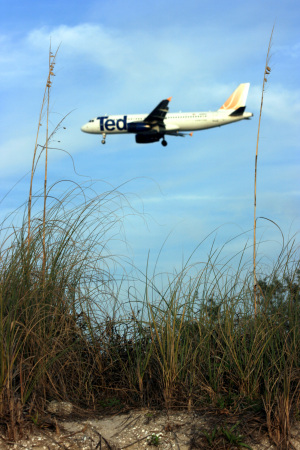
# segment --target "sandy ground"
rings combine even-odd
[[[87,419],[56,418],[56,430],[35,428],[26,439],[24,438],[16,443],[0,441],[0,449],[23,449],[34,450],[71,449],[77,450],[108,449],[118,450],[127,448],[132,450],[152,448],[189,450],[195,448],[209,449],[240,448],[222,444],[215,441],[211,447],[202,432],[212,430],[210,418],[196,413],[180,412],[155,412],[148,410],[138,410],[106,417]],[[248,437],[243,439],[242,442],[250,445],[253,450],[264,449],[275,449],[276,447],[271,445],[266,438],[249,433]],[[300,450],[300,422],[292,429],[292,442],[295,449]],[[219,422],[224,424],[224,417],[220,417]],[[214,421],[218,423],[218,417],[214,417]]]

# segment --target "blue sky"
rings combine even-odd
[[[257,199],[257,215],[267,217],[279,225],[287,238],[299,231],[299,160],[300,138],[299,125],[300,103],[299,73],[300,51],[300,5],[298,1],[268,1],[236,2],[185,0],[141,2],[137,0],[127,1],[18,1],[2,0],[0,8],[0,115],[0,199],[30,170],[40,107],[46,79],[50,38],[54,49],[60,44],[51,96],[51,120],[53,125],[72,110],[65,120],[66,129],[56,135],[60,147],[72,155],[80,177],[74,173],[71,160],[65,153],[54,151],[50,154],[49,181],[71,179],[81,182],[91,179],[103,180],[97,184],[98,191],[126,183],[121,189],[128,197],[136,210],[145,212],[143,216],[132,215],[124,219],[124,229],[128,245],[120,251],[131,256],[138,267],[145,268],[149,249],[153,262],[166,238],[171,232],[160,258],[160,269],[166,271],[178,266],[209,233],[218,228],[196,254],[195,260],[205,260],[214,236],[218,247],[241,232],[246,234],[228,244],[228,252],[233,254],[252,242],[254,161],[263,72],[270,33],[275,22],[271,62],[272,71],[266,88],[259,146]],[[241,82],[251,82],[246,110],[254,113],[253,119],[228,126],[194,133],[192,138],[169,138],[166,149],[159,142],[151,145],[137,145],[133,136],[108,136],[106,146],[101,145],[99,137],[83,134],[79,128],[91,118],[103,114],[149,113],[162,99],[172,96],[170,111],[205,111],[218,109]],[[270,222],[259,221],[259,239],[268,241],[261,245],[261,255],[272,258],[280,249],[280,233]],[[26,199],[29,180],[27,175],[1,203],[1,218]],[[37,175],[35,189],[40,187],[42,166]],[[112,250],[117,253],[119,244],[112,243]]]

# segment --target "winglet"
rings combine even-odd
[[[190,136],[192,137],[193,136],[193,132],[189,133]]]
[[[173,97],[170,97],[166,99],[169,101],[170,102],[172,98]]]

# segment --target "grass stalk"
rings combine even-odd
[[[270,37],[266,59],[264,71],[262,90],[259,119],[256,148],[255,161],[254,191],[254,214],[253,249],[253,271],[254,293],[254,313],[256,317],[257,311],[258,295],[257,286],[256,263],[256,227],[257,223],[256,212],[257,183],[257,172],[258,150],[259,140],[261,121],[262,112],[264,95],[265,89],[265,83],[267,82],[267,78],[271,71],[270,65],[270,53],[272,45],[272,41],[274,29],[273,25],[272,31]]]
[[[47,99],[47,118],[46,143],[48,148],[48,125],[49,107],[50,89],[52,81],[51,82],[51,77],[54,76],[53,70],[56,62],[56,58],[59,48],[56,50],[55,54],[52,54],[50,44],[49,55],[49,63],[48,74],[45,88],[41,107],[40,111],[34,149],[32,161],[31,175],[29,187],[28,204],[27,210],[28,220],[28,230],[27,235],[28,247],[30,244],[31,224],[32,206],[32,200],[33,182],[36,166],[37,150],[39,145],[38,143],[40,131],[40,127],[42,126],[42,118],[43,118],[46,101]]]

